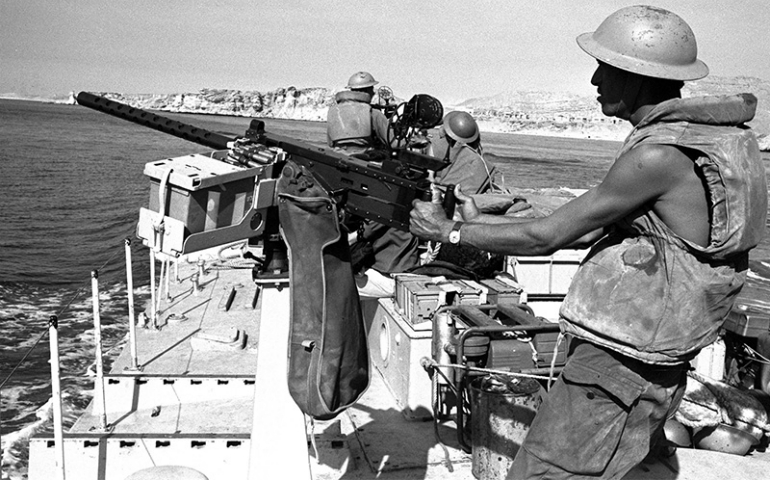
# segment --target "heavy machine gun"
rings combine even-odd
[[[429,170],[437,171],[447,166],[443,161],[405,148],[391,149],[357,157],[267,132],[263,121],[254,118],[243,136],[233,137],[209,131],[87,92],[80,92],[76,98],[80,105],[215,149],[204,155],[193,155],[147,163],[144,173],[152,179],[149,209],[142,209],[137,234],[148,246],[172,255],[179,255],[255,237],[269,237],[278,233],[277,216],[275,212],[275,184],[288,160],[307,168],[347,215],[363,218],[405,231],[409,230],[409,212],[414,199],[430,200],[431,196]],[[440,123],[444,111],[439,101],[427,95],[417,95],[399,107],[401,112],[391,123],[394,135],[407,143],[411,132],[432,127]],[[446,195],[445,208],[449,211],[454,208],[452,195]]]

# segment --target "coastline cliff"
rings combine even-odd
[[[597,106],[595,96],[582,96],[561,92],[519,91],[498,94],[494,96],[470,99],[456,105],[445,105],[446,110],[466,110],[478,120],[482,131],[617,140],[622,140],[629,131],[629,125],[624,121],[603,116]],[[137,94],[102,92],[93,92],[139,108],[164,112],[224,115],[318,121],[325,121],[327,110],[338,90],[321,87],[301,88],[292,86],[267,92],[223,89],[203,89],[195,93],[151,94]],[[762,149],[770,151],[770,82],[750,77],[708,77],[702,80],[686,83],[682,96],[719,95],[749,92],[757,96],[759,103],[756,117],[749,125],[757,131]]]

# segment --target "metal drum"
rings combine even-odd
[[[477,478],[485,480],[504,479],[517,452],[526,437],[530,425],[541,402],[541,386],[535,379],[518,379],[496,375],[487,375],[473,380],[470,385],[472,408],[471,412],[472,442],[472,473]]]

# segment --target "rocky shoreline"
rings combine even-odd
[[[568,93],[526,91],[500,94],[495,96],[471,99],[454,106],[445,105],[445,110],[466,110],[478,120],[481,131],[610,140],[622,140],[630,130],[628,124],[618,119],[603,116],[597,107],[595,96],[583,97]],[[138,108],[164,112],[272,118],[311,121],[325,121],[328,108],[338,90],[321,87],[301,88],[291,86],[266,92],[219,89],[205,89],[192,93],[154,94],[135,94],[104,92],[92,92]],[[765,152],[770,150],[770,82],[750,77],[723,78],[709,77],[703,80],[686,83],[682,96],[719,95],[749,92],[759,97],[759,107],[755,119],[749,124],[759,134],[761,147]]]

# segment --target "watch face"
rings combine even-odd
[[[450,243],[455,244],[459,243],[460,239],[460,232],[457,230],[455,230],[451,232],[450,231],[449,238]]]

